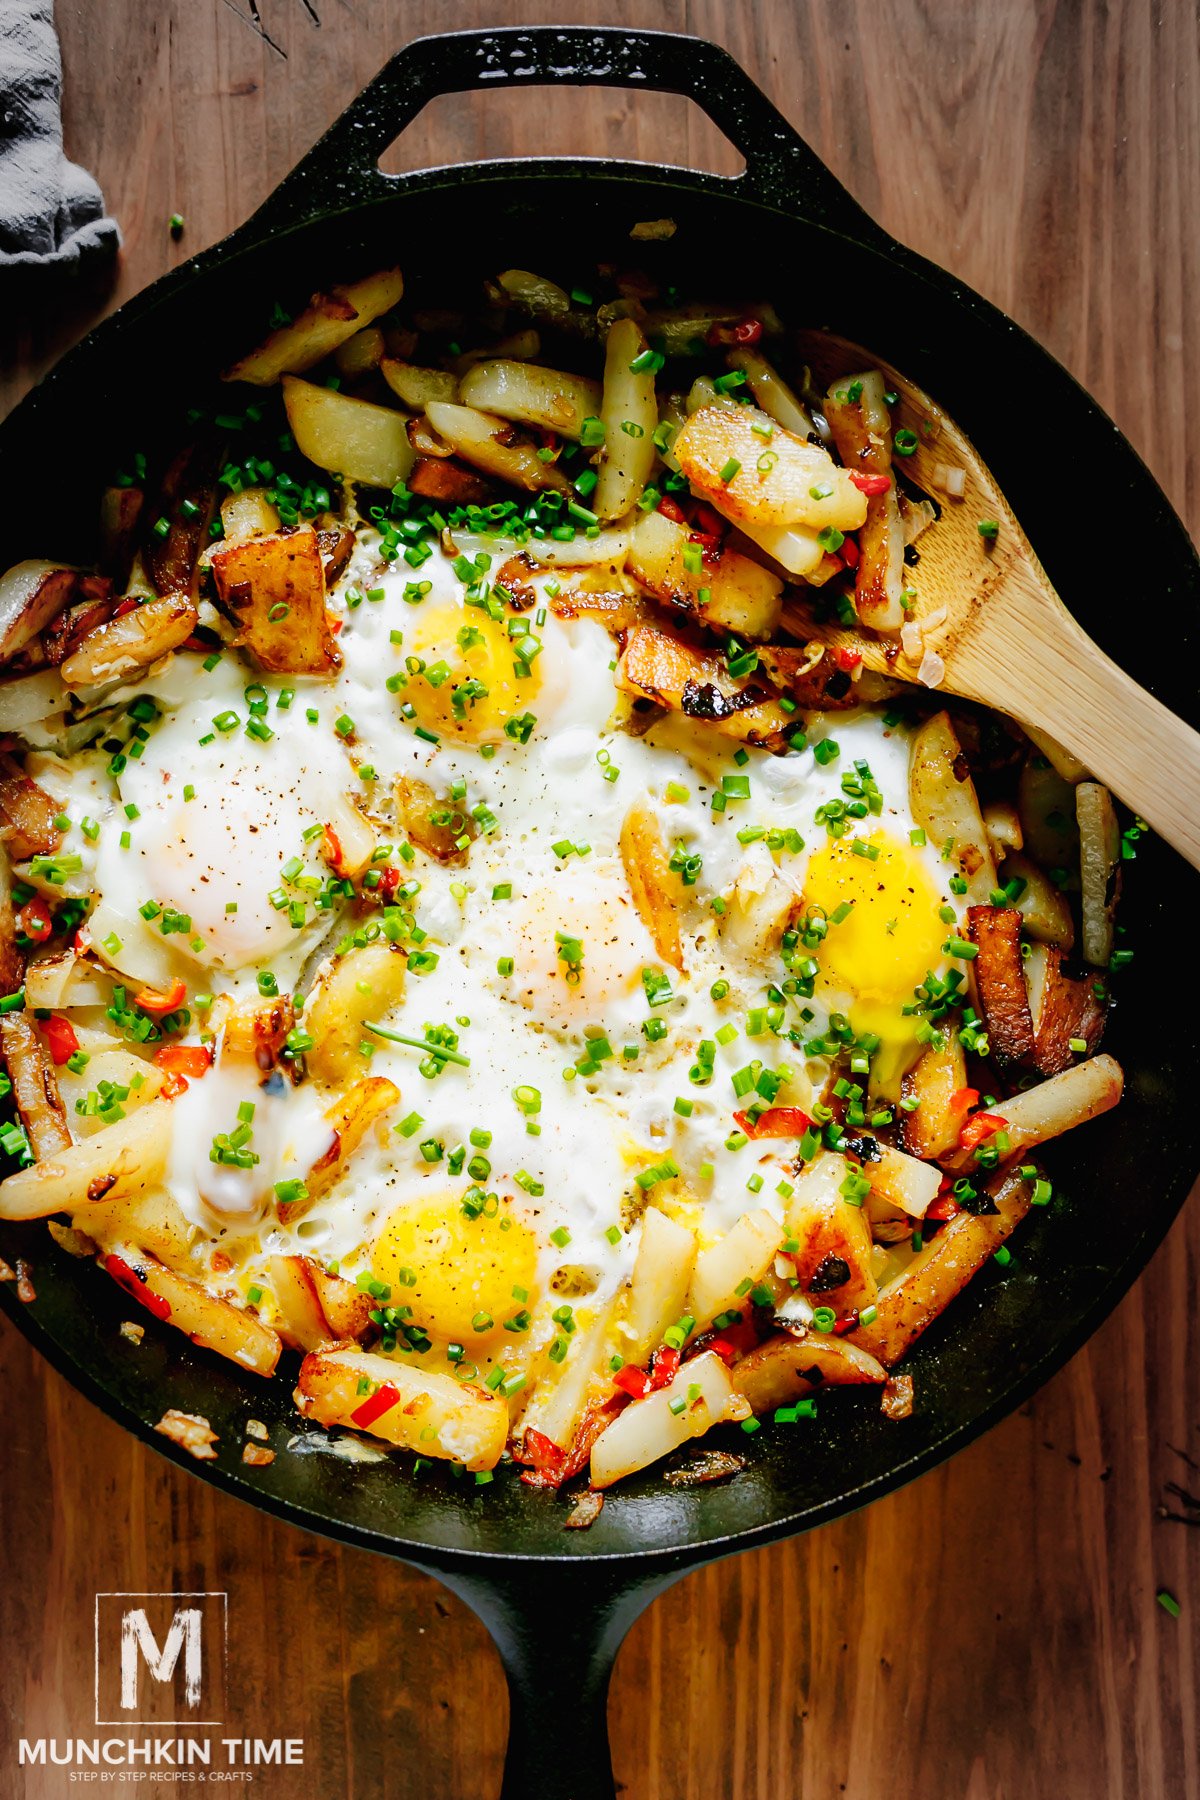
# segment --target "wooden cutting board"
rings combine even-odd
[[[66,69],[68,150],[98,174],[127,243],[113,293],[81,293],[0,337],[0,394],[9,404],[104,309],[240,222],[403,38],[432,30],[544,20],[642,24],[706,34],[725,42],[869,209],[901,239],[952,268],[1032,329],[1096,394],[1139,448],[1192,528],[1200,527],[1200,233],[1200,56],[1192,4],[1034,0],[740,0],[607,0],[256,0],[57,0]],[[1200,1340],[1194,1301],[1200,1218],[1194,1199],[1148,1273],[1088,1349],[1028,1407],[950,1465],[856,1518],[690,1577],[636,1627],[615,1672],[611,1713],[617,1774],[631,1800],[877,1800],[1178,1800],[1200,1793],[1200,1534],[1157,1514],[1170,1481],[1200,1494]],[[238,1734],[306,1738],[306,1767],[259,1776],[269,1800],[428,1800],[490,1800],[497,1790],[506,1721],[502,1674],[480,1626],[430,1579],[282,1527],[190,1480],[125,1437],[0,1327],[0,1800],[61,1800],[66,1773],[16,1769],[15,1737],[86,1734],[91,1715],[92,1601],[97,1590],[226,1589],[230,1594],[230,1676]],[[732,172],[737,162],[711,126],[683,100],[599,92],[446,99],[393,152],[393,166],[526,151],[612,150]],[[1177,1622],[1154,1601],[1163,1586],[1182,1603]],[[167,234],[173,211],[187,221],[179,246]]]

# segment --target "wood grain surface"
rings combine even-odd
[[[725,42],[864,204],[895,234],[965,277],[1036,333],[1100,398],[1149,463],[1194,532],[1200,527],[1200,231],[1200,44],[1193,0],[887,0],[662,0],[662,4],[455,0],[58,0],[66,70],[67,149],[97,173],[126,238],[112,290],[76,289],[29,320],[4,319],[0,375],[9,402],[103,311],[244,218],[396,46],[428,30],[544,20],[654,25]],[[846,1522],[690,1576],[636,1626],[618,1662],[610,1708],[617,1775],[629,1800],[779,1800],[847,1794],[853,1800],[1169,1800],[1200,1795],[1200,1536],[1160,1512],[1169,1482],[1200,1491],[1200,1338],[1194,1325],[1200,1218],[1194,1199],[1147,1274],[1086,1351],[1024,1410],[946,1467]],[[97,1589],[229,1589],[235,1724],[244,1735],[305,1737],[306,1767],[261,1778],[279,1800],[483,1799],[496,1794],[507,1718],[502,1673],[480,1625],[432,1580],[275,1524],[179,1473],[100,1417],[5,1328],[0,1331],[0,1552],[0,1795],[59,1800],[66,1773],[16,1770],[14,1737],[85,1733],[91,1717],[91,1607]],[[388,166],[530,151],[611,151],[733,170],[737,159],[685,101],[599,91],[443,100],[415,124]],[[1155,1603],[1161,1586],[1183,1604],[1178,1622]],[[181,245],[166,232],[172,210],[187,218]]]

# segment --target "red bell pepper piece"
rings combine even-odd
[[[617,1371],[613,1378],[615,1386],[634,1399],[640,1399],[650,1391],[651,1381],[645,1370],[629,1364]]]
[[[669,1346],[664,1345],[655,1352],[652,1359],[649,1381],[650,1390],[657,1390],[668,1386],[678,1372],[682,1359],[682,1352]]]
[[[781,1139],[802,1137],[812,1124],[812,1120],[801,1109],[794,1107],[776,1107],[767,1109],[755,1118],[745,1111],[736,1111],[733,1116],[739,1128],[751,1139]]]
[[[860,559],[860,551],[856,540],[849,536],[846,536],[840,548],[840,555],[846,566],[853,568],[858,566]]]
[[[173,1074],[198,1079],[203,1077],[211,1066],[212,1059],[210,1050],[205,1046],[190,1046],[174,1044],[161,1046],[155,1053],[154,1061],[157,1066]]]
[[[51,934],[53,927],[52,917],[46,901],[40,895],[35,895],[18,909],[15,918],[16,929],[34,943],[44,942]]]
[[[152,1292],[146,1284],[145,1277],[118,1255],[110,1253],[104,1258],[104,1267],[120,1286],[155,1316],[164,1321],[171,1317],[171,1305],[165,1298]]]
[[[53,1062],[57,1065],[64,1065],[79,1048],[79,1041],[74,1028],[68,1020],[60,1015],[53,1015],[43,1023],[43,1030]]]
[[[960,1146],[965,1149],[973,1149],[990,1136],[1007,1128],[1007,1120],[997,1114],[981,1113],[967,1119],[962,1128],[959,1140]]]
[[[685,514],[677,501],[670,495],[664,495],[659,502],[658,510],[664,517],[677,524],[682,524],[686,522]]]
[[[839,669],[843,672],[850,673],[862,662],[862,653],[840,645],[834,652],[834,659]]]
[[[854,471],[850,471],[849,476],[851,482],[866,496],[876,496],[885,493],[892,486],[891,478],[883,474]]]
[[[175,1011],[183,1006],[187,997],[187,988],[182,978],[176,976],[167,989],[161,991],[150,988],[141,989],[134,997],[135,1003],[143,1011],[160,1017]]]
[[[350,1415],[351,1423],[361,1429],[367,1429],[386,1413],[399,1403],[400,1396],[396,1388],[390,1383],[383,1383],[374,1393],[367,1397],[359,1407]]]

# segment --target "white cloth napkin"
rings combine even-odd
[[[105,215],[102,193],[92,176],[64,156],[61,117],[62,65],[51,0],[0,0],[0,272],[41,266],[71,269],[116,250],[121,239],[116,222]]]

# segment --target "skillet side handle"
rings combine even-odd
[[[610,86],[681,94],[696,102],[746,159],[746,173],[734,181],[715,176],[707,179],[836,230],[891,243],[727,51],[704,39],[667,32],[602,27],[537,26],[456,32],[417,39],[398,51],[252,217],[244,230],[289,229],[307,219],[395,194],[407,178],[382,174],[378,159],[430,100],[440,95],[508,85]]]
[[[437,1577],[459,1595],[484,1622],[500,1654],[507,1678],[510,1704],[509,1739],[499,1800],[616,1800],[607,1722],[607,1698],[612,1668],[621,1643],[641,1612],[685,1571],[641,1575],[620,1562],[582,1557],[576,1560],[518,1561],[480,1576],[438,1568]]]

